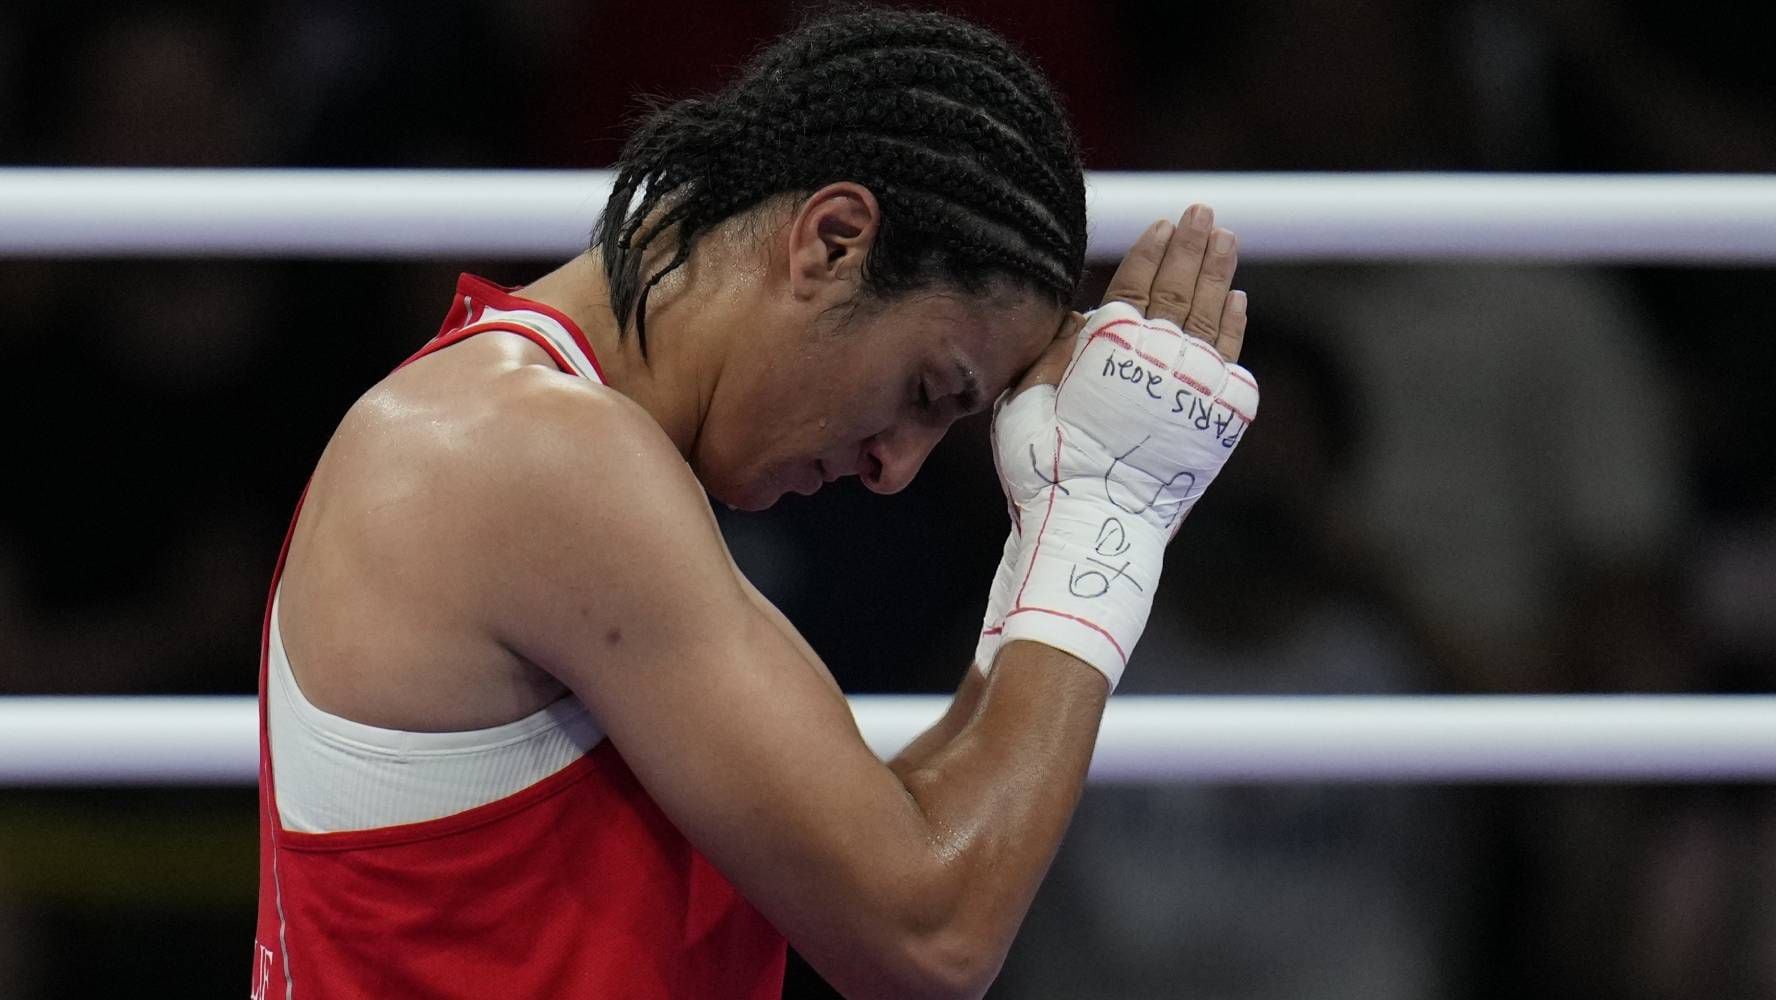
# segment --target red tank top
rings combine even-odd
[[[621,998],[631,1000],[781,997],[786,942],[689,843],[652,801],[607,738],[567,767],[509,796],[440,819],[350,832],[310,833],[285,829],[280,821],[266,719],[267,667],[271,609],[268,601],[260,670],[260,880],[251,995],[256,1000],[393,1000],[397,998]],[[583,333],[565,315],[466,274],[441,329],[410,361],[483,331],[502,330],[525,336],[549,353],[561,370],[603,380]],[[573,339],[566,351],[521,314],[550,318]],[[274,595],[290,545],[287,535],[271,585]],[[593,371],[572,363],[582,353]]]

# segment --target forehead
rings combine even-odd
[[[1065,310],[1038,293],[1001,284],[989,292],[974,294],[955,291],[928,291],[911,293],[889,311],[916,352],[932,354],[946,365],[952,357],[974,372],[981,382],[999,388],[1035,360],[1052,339]]]

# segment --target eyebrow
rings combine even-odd
[[[979,381],[973,370],[959,358],[951,358],[963,385],[959,401],[961,410],[966,414],[978,412],[982,405],[982,394]]]

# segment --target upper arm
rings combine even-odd
[[[524,415],[524,436],[487,449],[506,467],[484,479],[496,502],[479,504],[490,626],[499,641],[560,679],[585,702],[651,796],[680,829],[809,957],[861,947],[884,930],[864,899],[893,906],[940,865],[918,806],[863,742],[845,700],[820,662],[784,619],[748,585],[729,557],[701,486],[664,435],[640,409],[610,392],[596,398],[547,400]]]

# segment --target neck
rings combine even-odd
[[[520,296],[552,306],[572,319],[586,336],[609,387],[631,399],[649,413],[688,460],[693,450],[720,365],[712,353],[688,350],[692,338],[681,336],[651,337],[649,354],[643,355],[637,337],[623,337],[610,308],[606,278],[595,251],[587,251],[519,291]]]

